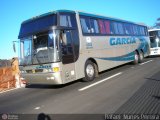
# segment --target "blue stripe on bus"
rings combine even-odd
[[[99,58],[98,59],[106,60],[115,61],[130,61],[134,60],[134,53],[135,55],[134,51],[131,52],[125,55],[114,57]],[[138,39],[142,42],[141,43],[137,49],[137,50],[141,50],[142,49],[144,53],[145,54],[146,54],[148,50],[147,47],[148,49],[148,44],[146,43],[144,38],[140,37],[142,38]]]
[[[116,57],[112,57],[102,58],[97,58],[100,59],[104,60],[117,61],[129,61],[134,60],[134,52],[131,52],[131,53],[121,56]]]

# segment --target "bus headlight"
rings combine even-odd
[[[26,73],[26,71],[25,70],[21,70],[20,73]]]
[[[53,72],[52,69],[43,69],[43,72]]]
[[[52,71],[53,69],[53,72],[59,72],[60,70],[60,68],[58,67],[53,67]]]
[[[52,67],[54,68],[47,69],[43,69],[43,72],[59,72],[60,70],[60,68],[58,67]]]

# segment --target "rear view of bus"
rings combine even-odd
[[[151,57],[153,55],[160,55],[160,29],[151,29],[150,31],[149,29],[150,42],[151,46],[150,44],[150,53]]]

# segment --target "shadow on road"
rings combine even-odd
[[[146,78],[146,82],[144,84],[133,96],[118,109],[115,113],[116,114],[151,114],[155,115],[156,114],[160,114],[160,106],[159,102],[160,98],[160,71],[159,71],[150,78]]]
[[[160,100],[160,96],[157,96],[153,95],[152,97],[156,98],[156,99]]]
[[[160,55],[156,55],[152,56],[148,56],[147,58],[159,58],[160,56]]]
[[[44,89],[58,89],[63,88],[67,86],[68,86],[81,82],[81,80],[77,80],[66,84],[58,85],[51,85],[37,84],[30,84],[26,85],[26,88],[31,88]]]
[[[148,80],[159,81],[160,81],[160,77],[159,79],[151,78],[145,78]]]
[[[103,114],[49,114],[49,115],[42,113],[41,112],[38,116],[38,119],[36,120],[108,120],[110,119],[105,119],[105,115]]]
[[[50,116],[43,113],[40,113],[38,116],[37,120],[51,120]]]

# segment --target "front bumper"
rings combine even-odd
[[[35,74],[31,73],[22,73],[21,76],[27,83],[28,85],[28,83],[31,84],[41,84],[52,85],[59,84],[63,84],[63,80],[61,78],[61,72],[57,72],[55,73],[33,73]]]
[[[150,49],[150,56],[155,55],[160,55],[160,49],[156,48],[154,49]]]

